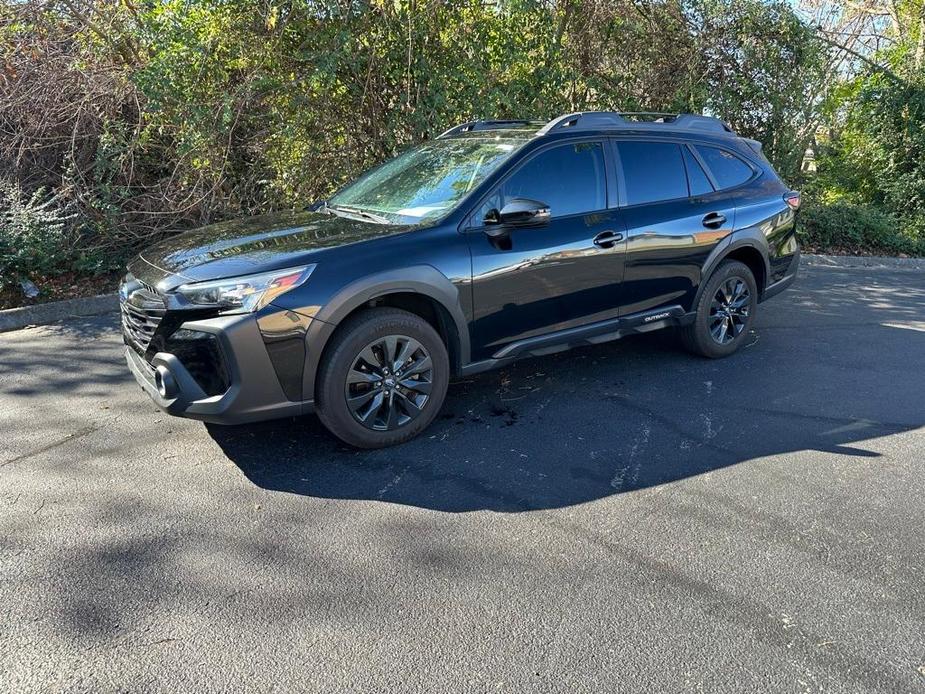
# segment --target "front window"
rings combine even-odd
[[[481,225],[490,209],[499,210],[514,198],[528,198],[544,203],[550,210],[551,218],[587,213],[607,209],[605,164],[602,144],[598,142],[581,142],[557,146],[540,153],[515,172],[490,195],[472,217],[473,225]]]
[[[335,213],[339,210],[347,214],[363,214],[372,219],[380,218],[387,223],[417,223],[442,217],[453,209],[458,202],[527,140],[507,136],[503,138],[457,138],[427,142],[410,150],[362,176],[329,200],[328,205]]]

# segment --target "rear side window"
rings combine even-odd
[[[688,197],[688,185],[680,145],[671,143],[620,141],[618,147],[626,193],[626,205],[634,205]]]
[[[687,172],[691,196],[697,196],[709,194],[714,190],[712,185],[700,164],[687,147],[682,147]]]
[[[596,142],[583,142],[554,147],[539,154],[508,178],[480,210],[481,218],[492,206],[500,209],[514,198],[528,198],[543,202],[549,206],[552,218],[607,209],[606,176],[602,143]]]
[[[752,168],[736,156],[724,150],[704,145],[695,145],[697,151],[703,159],[710,170],[720,189],[728,188],[742,184],[751,178],[753,174]]]

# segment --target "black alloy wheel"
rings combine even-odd
[[[705,281],[695,307],[695,314],[692,321],[680,328],[680,336],[686,348],[693,353],[710,358],[721,358],[734,353],[742,344],[755,318],[758,295],[758,287],[754,275],[748,266],[736,260],[724,260]]]
[[[447,346],[435,328],[420,316],[397,308],[378,307],[364,310],[343,321],[325,348],[316,383],[315,396],[316,411],[323,424],[342,441],[359,448],[378,448],[398,444],[413,438],[427,428],[439,412],[446,394],[451,370]]]
[[[355,358],[345,380],[345,395],[348,407],[356,420],[368,428],[377,431],[391,431],[406,425],[419,416],[429,400],[433,384],[433,361],[427,349],[417,340],[406,335],[388,335],[372,341],[363,348]]]
[[[747,324],[751,306],[751,294],[745,280],[735,275],[725,280],[715,292],[710,308],[710,331],[713,338],[720,345],[728,344],[737,338],[743,331]]]

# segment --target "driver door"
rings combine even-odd
[[[510,343],[617,317],[625,253],[625,233],[616,206],[612,167],[604,141],[589,140],[551,145],[538,151],[510,173],[473,213],[467,233],[472,257],[473,316],[472,345],[474,361],[489,358]],[[501,238],[486,235],[485,215],[492,210],[500,210],[513,198],[527,198],[548,204],[551,218],[540,226],[510,227]]]

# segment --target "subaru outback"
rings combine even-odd
[[[675,327],[687,349],[709,358],[729,356],[740,347],[754,321],[758,304],[785,289],[794,279],[800,261],[795,232],[800,196],[781,181],[754,140],[739,137],[722,120],[698,115],[587,112],[567,114],[550,121],[478,121],[461,124],[366,173],[328,199],[298,212],[230,221],[174,236],[142,252],[130,264],[119,294],[127,362],[143,390],[166,412],[222,425],[315,413],[333,434],[353,446],[371,448],[401,443],[424,431],[440,410],[451,379],[495,368],[519,359],[668,327]]]

